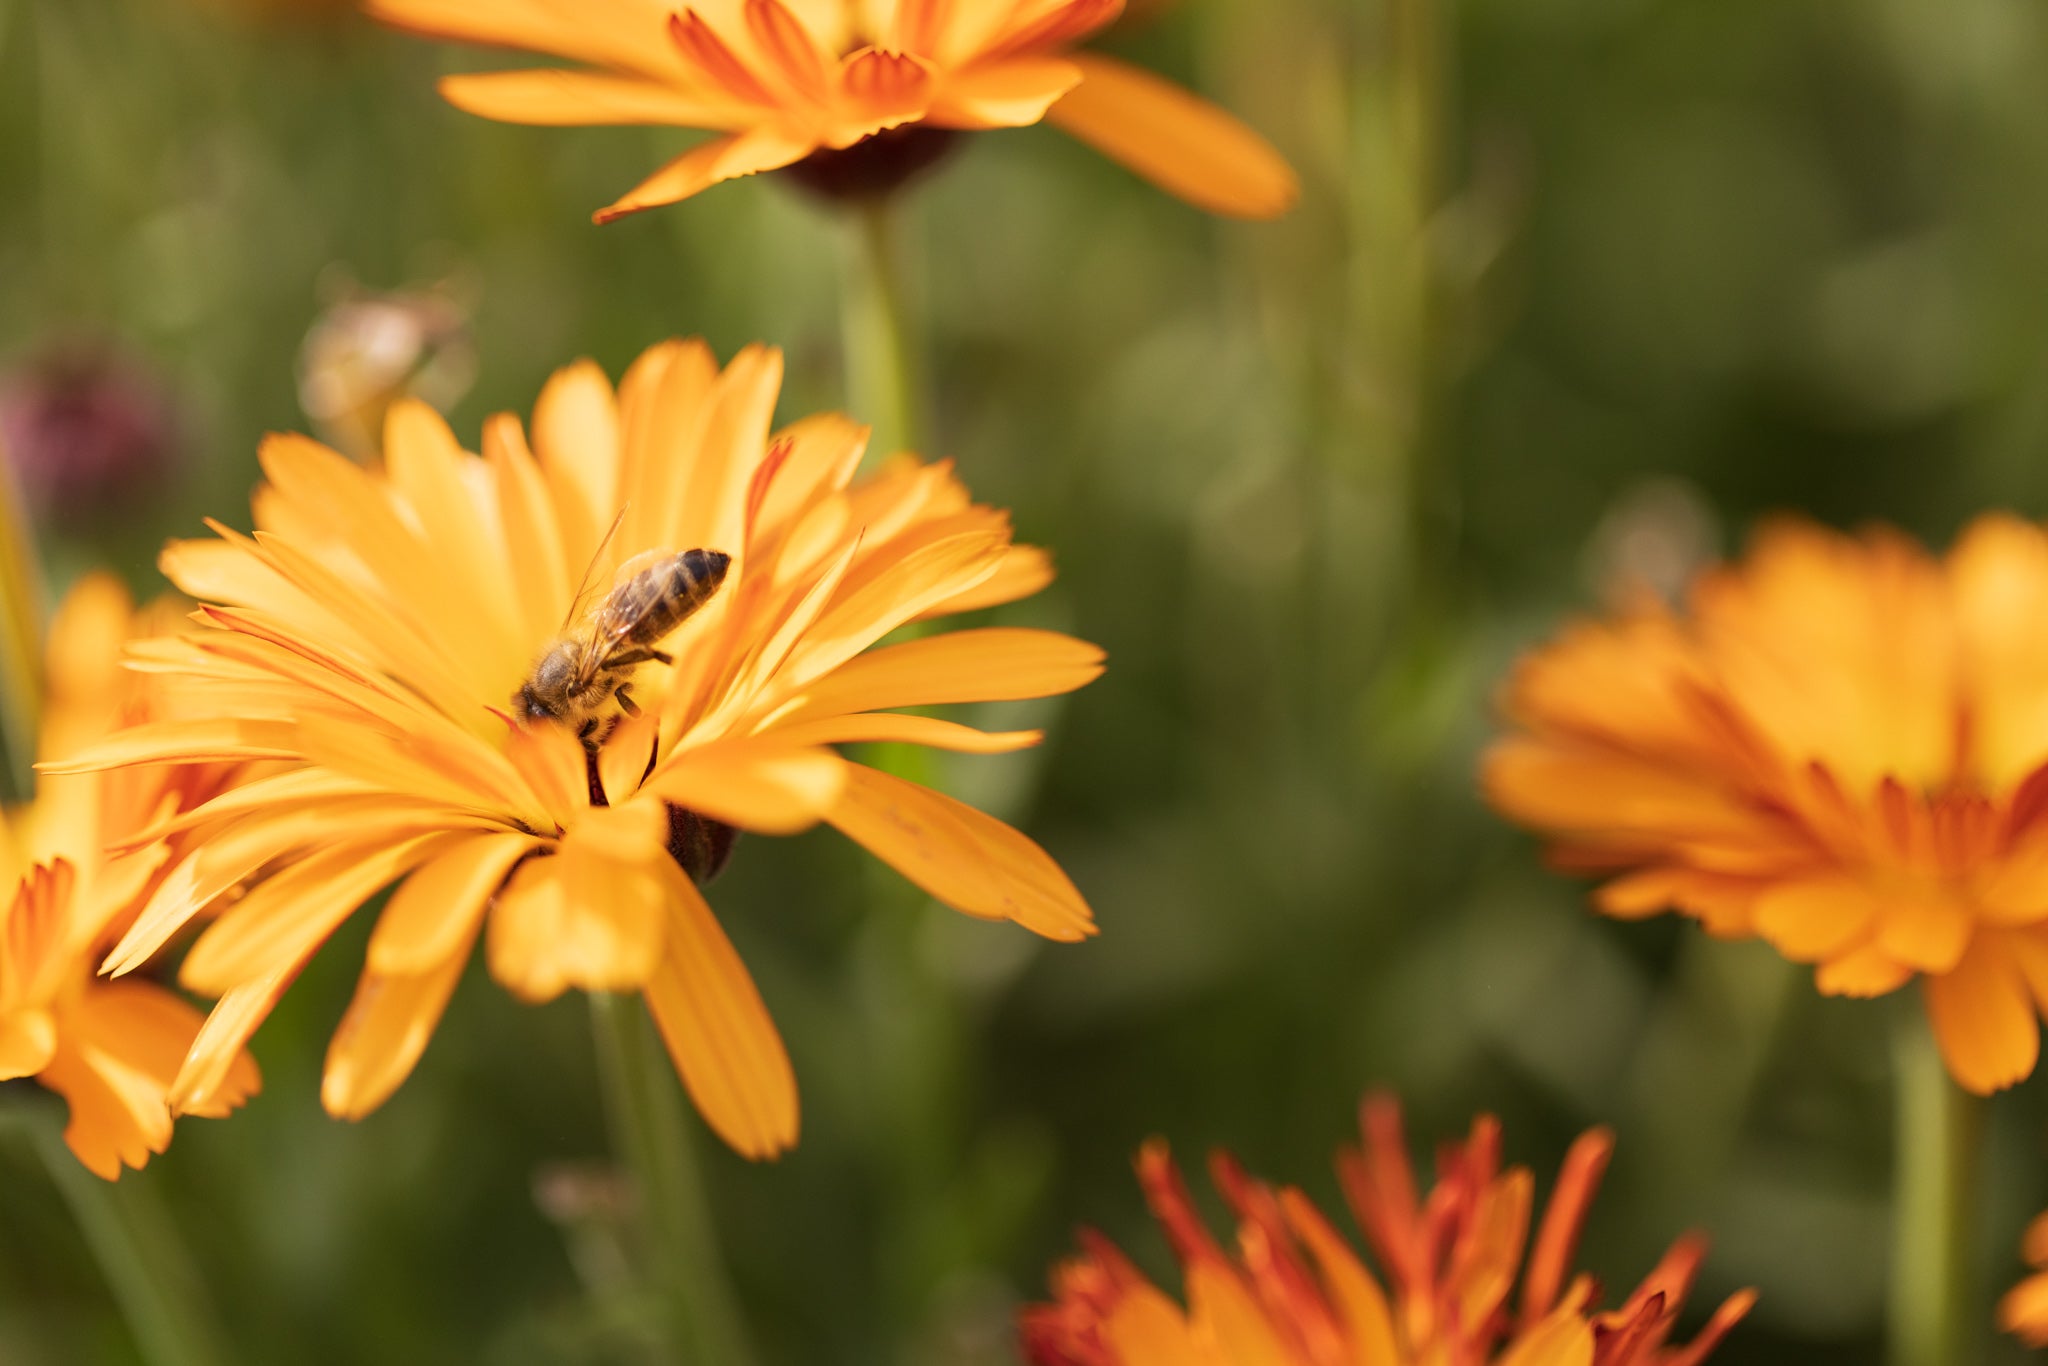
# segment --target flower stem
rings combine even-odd
[[[54,1108],[40,1105],[11,1111],[10,1126],[24,1130],[96,1261],[133,1336],[141,1359],[150,1366],[223,1366],[228,1360],[192,1263],[171,1222],[139,1175],[117,1185],[87,1172],[63,1141],[61,1118]]]
[[[599,1072],[612,1139],[632,1182],[645,1245],[651,1260],[650,1288],[658,1308],[664,1360],[686,1366],[745,1366],[753,1359],[733,1290],[718,1251],[716,1236],[687,1123],[670,1070],[653,1038],[646,1015],[633,998],[593,991],[590,996]]]
[[[914,369],[914,353],[898,255],[897,222],[890,197],[877,197],[854,204],[848,214],[848,247],[842,277],[842,343],[845,364],[847,400],[854,419],[872,424],[870,460],[922,445],[921,415]]]
[[[1888,1303],[1888,1361],[1891,1366],[1948,1366],[1977,1359],[1979,1319],[1986,1316],[1979,1302],[1973,1264],[1984,1104],[1951,1080],[1917,1001],[1896,1026],[1894,1083],[1896,1106],[1892,1279]]]

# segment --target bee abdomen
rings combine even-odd
[[[730,565],[730,555],[719,551],[691,548],[642,571],[626,588],[624,593],[647,604],[646,610],[638,615],[627,638],[635,644],[650,647],[708,602],[721,586]]]

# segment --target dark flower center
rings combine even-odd
[[[862,201],[888,196],[940,162],[960,139],[957,130],[937,128],[921,123],[909,123],[873,134],[844,149],[821,149],[781,172],[816,196],[835,201]]]

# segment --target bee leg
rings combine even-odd
[[[587,749],[593,747],[593,737],[598,727],[598,720],[594,717],[584,721],[578,728],[577,735],[578,739],[584,742]]]
[[[614,697],[628,716],[636,718],[642,714],[642,710],[630,695],[629,686],[621,686],[614,692]]]
[[[669,652],[658,650],[648,650],[648,657],[665,665],[673,665],[675,659]]]

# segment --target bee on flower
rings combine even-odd
[[[1917,980],[1946,1067],[1961,1086],[1980,1095],[2014,1084],[2035,1070],[2048,969],[2048,637],[2048,533],[2011,516],[1978,519],[1940,560],[1893,530],[1844,535],[1794,521],[1767,526],[1741,561],[1700,574],[1681,609],[1646,598],[1609,619],[1578,624],[1520,662],[1504,693],[1511,733],[1488,753],[1482,782],[1494,806],[1549,836],[1559,866],[1607,878],[1595,898],[1605,913],[1631,919],[1675,908],[1720,938],[1762,937],[1790,960],[1813,964],[1821,992],[1874,998]]]
[[[1339,1152],[1337,1175],[1385,1277],[1376,1277],[1300,1189],[1267,1186],[1220,1153],[1210,1162],[1214,1182],[1238,1220],[1235,1253],[1210,1234],[1163,1142],[1144,1147],[1136,1165],[1148,1202],[1184,1271],[1186,1306],[1152,1284],[1120,1250],[1099,1235],[1084,1232],[1082,1255],[1054,1270],[1052,1303],[1030,1307],[1020,1317],[1021,1342],[1031,1366],[1316,1366],[1339,1362],[1380,1366],[1698,1366],[1747,1312],[1755,1296],[1746,1290],[1727,1299],[1690,1344],[1674,1345],[1671,1334],[1706,1250],[1703,1238],[1683,1237],[1619,1308],[1600,1312],[1593,1280],[1570,1270],[1583,1224],[1613,1148],[1610,1133],[1592,1130],[1574,1143],[1531,1242],[1535,1179],[1526,1167],[1502,1168],[1500,1125],[1482,1116],[1465,1142],[1442,1148],[1436,1187],[1419,1194],[1396,1102],[1374,1095],[1362,1105],[1363,1146]]]
[[[1034,731],[997,733],[895,708],[1056,696],[1099,674],[1101,651],[1057,632],[991,628],[932,633],[874,648],[898,627],[1020,599],[1051,581],[1047,556],[1013,543],[1006,513],[974,503],[948,466],[901,456],[857,480],[867,432],[839,415],[812,416],[770,435],[782,370],[779,352],[749,347],[722,370],[702,342],[670,342],[645,353],[616,389],[588,362],[560,371],[541,393],[529,434],[513,416],[493,418],[472,455],[431,409],[412,401],[393,407],[380,465],[366,468],[301,437],[267,442],[251,537],[216,524],[214,539],[171,544],[161,561],[169,578],[201,601],[202,630],[153,644],[149,657],[192,718],[137,727],[70,757],[60,771],[208,760],[271,761],[276,771],[180,818],[192,850],[108,960],[125,973],[228,891],[263,876],[201,934],[181,966],[186,985],[221,999],[171,1091],[181,1111],[215,1104],[233,1057],[328,936],[382,887],[397,888],[378,918],[358,992],[329,1049],[322,1100],[333,1115],[355,1119],[378,1107],[412,1070],[479,939],[494,977],[519,998],[539,1003],[570,989],[643,994],[688,1091],[713,1129],[750,1158],[777,1155],[798,1135],[797,1087],[783,1045],[753,982],[696,884],[718,872],[739,830],[782,835],[829,822],[950,907],[1070,942],[1094,933],[1089,907],[1037,843],[972,807],[838,754],[836,744],[888,741],[973,753],[1011,752],[1041,739]],[[687,578],[690,611],[663,596]],[[577,599],[596,584],[597,618]]]
[[[201,1012],[161,985],[139,977],[110,983],[95,976],[100,961],[168,882],[167,869],[191,849],[172,829],[180,816],[234,786],[242,767],[231,761],[41,778],[34,801],[0,814],[0,1080],[31,1078],[64,1098],[70,1112],[63,1138],[82,1165],[107,1180],[165,1150],[173,1133],[168,1091],[203,1020]],[[162,724],[169,713],[153,679],[121,668],[124,643],[167,627],[175,613],[157,608],[136,614],[124,588],[97,574],[74,586],[53,621],[48,645],[41,743],[44,754],[68,753],[126,724]],[[247,1055],[235,1049],[221,1059],[221,1081],[191,1113],[222,1117],[257,1089],[260,1077]]]
[[[369,13],[397,27],[434,38],[525,49],[578,65],[446,77],[441,92],[457,107],[492,119],[539,125],[654,124],[706,130],[713,133],[596,215],[600,222],[684,199],[725,180],[787,168],[819,189],[853,196],[879,194],[932,162],[958,133],[1051,122],[1177,196],[1218,214],[1271,218],[1288,209],[1299,193],[1295,173],[1265,140],[1224,111],[1161,78],[1078,45],[1119,18],[1125,0],[708,0],[673,6],[637,0],[368,0]]]

